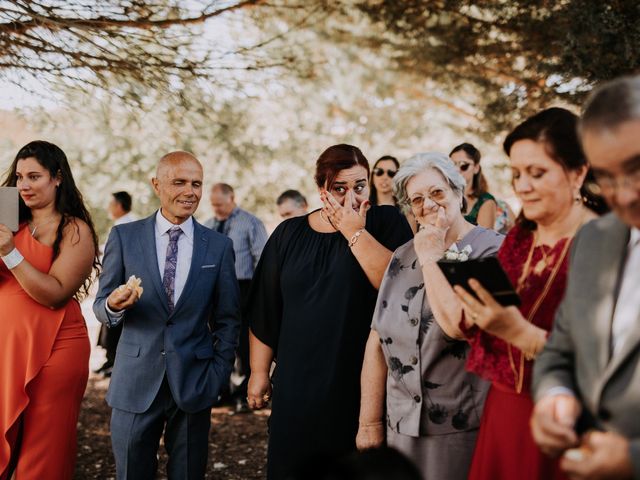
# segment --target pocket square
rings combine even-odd
[[[216,267],[216,264],[210,264],[206,265],[203,265],[202,264],[201,269],[205,269],[214,268]]]

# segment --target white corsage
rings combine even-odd
[[[466,245],[462,250],[458,250],[457,244],[454,243],[445,251],[443,259],[451,261],[467,261],[472,251],[471,245]]]

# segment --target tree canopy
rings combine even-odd
[[[595,83],[639,70],[640,60],[640,3],[633,0],[592,1],[588,0],[483,0],[381,0],[358,2],[357,8],[366,14],[376,28],[363,38],[367,44],[384,52],[396,69],[431,79],[451,94],[476,105],[479,117],[495,130],[501,130],[513,123],[515,117],[522,117],[557,101],[578,105]]]

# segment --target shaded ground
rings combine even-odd
[[[220,480],[256,480],[265,478],[266,448],[266,422],[269,411],[232,415],[229,408],[215,408],[212,413],[212,426],[209,439],[209,464],[206,478]],[[109,426],[110,410],[104,399],[109,382],[98,376],[92,375],[89,380],[81,410],[78,428],[78,457],[75,476],[76,480],[94,479],[107,480],[116,478],[109,436]],[[162,445],[160,449],[161,454],[158,478],[166,478],[165,470],[166,454]]]

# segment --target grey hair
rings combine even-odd
[[[429,152],[425,153],[419,153],[402,163],[394,178],[394,193],[398,201],[402,205],[406,205],[409,199],[406,190],[407,183],[415,176],[430,168],[436,170],[442,175],[456,195],[464,199],[464,195],[466,184],[465,180],[462,176],[453,162],[447,155],[437,152]]]
[[[578,130],[580,135],[584,135],[585,130],[613,130],[623,123],[634,120],[640,120],[640,75],[622,77],[606,83],[593,91],[587,100],[583,114],[579,122]]]

